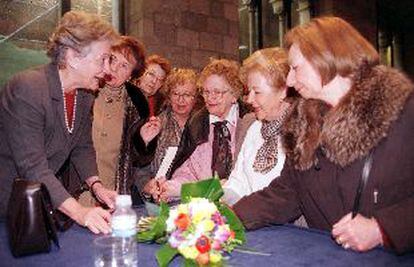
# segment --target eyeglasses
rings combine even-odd
[[[214,89],[215,90],[208,91],[210,90],[203,90],[201,94],[206,99],[210,97],[217,98],[222,98],[224,95],[225,94],[231,90],[227,89],[229,90],[224,90],[222,91]]]
[[[171,93],[170,97],[171,99],[172,100],[177,101],[181,98],[180,97],[186,101],[190,101],[194,99],[195,97],[194,95],[186,93],[182,94],[175,93]]]
[[[157,74],[149,70],[146,70],[144,74],[145,75],[149,76],[150,78],[155,80],[156,82],[160,83],[164,82],[165,77],[155,75]]]

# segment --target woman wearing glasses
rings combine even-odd
[[[208,178],[215,174],[223,179],[227,178],[233,166],[233,162],[235,147],[236,134],[239,118],[246,114],[247,109],[238,102],[243,90],[243,86],[238,76],[239,66],[236,62],[224,59],[220,60],[212,60],[201,72],[198,82],[206,107],[195,114],[190,120],[184,130],[182,138],[177,154],[167,175],[167,181],[164,177],[159,183],[159,190],[152,196],[157,200],[168,201],[178,197],[183,183],[192,182]]]
[[[168,96],[166,108],[159,116],[150,118],[150,120],[142,126],[140,133],[143,143],[148,144],[153,140],[157,144],[154,158],[149,166],[139,171],[137,179],[138,188],[142,188],[144,194],[148,195],[152,195],[157,185],[156,180],[152,179],[158,170],[163,159],[165,157],[166,151],[170,147],[177,147],[180,141],[183,129],[195,106],[199,97],[196,84],[197,80],[197,75],[195,71],[191,69],[174,69],[167,77],[162,90],[164,94]]]

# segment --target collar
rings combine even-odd
[[[223,120],[227,120],[230,125],[235,126],[236,126],[239,115],[239,107],[237,103],[236,103],[232,105],[225,119]],[[211,124],[220,121],[222,121],[222,119],[215,115],[210,114],[209,117],[209,123]]]

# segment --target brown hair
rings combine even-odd
[[[162,93],[167,96],[168,96],[173,88],[178,85],[183,85],[187,83],[190,83],[195,85],[193,86],[197,89],[197,73],[192,69],[178,68],[174,68],[167,77],[162,89]]]
[[[111,40],[118,36],[112,27],[112,26],[97,15],[79,11],[70,11],[65,14],[60,21],[59,24],[49,39],[47,45],[47,54],[51,59],[53,63],[57,64],[61,68],[66,68],[65,56],[67,48],[70,48],[83,55],[88,51],[84,51],[93,41],[107,40]]]
[[[132,61],[132,58],[135,59],[136,63],[132,71],[131,76],[133,78],[139,77],[145,70],[145,50],[143,44],[135,38],[130,36],[121,36],[120,38],[111,48],[113,51],[121,53],[128,61]]]
[[[277,47],[267,48],[259,50],[253,53],[253,54],[243,61],[243,65],[240,69],[240,78],[245,85],[247,84],[247,76],[249,72],[257,71],[266,77],[272,86],[277,90],[284,89],[286,85],[286,78],[289,71],[289,67],[287,58],[287,54],[284,49]]]
[[[200,89],[201,89],[204,82],[209,76],[214,75],[224,76],[224,77],[231,87],[232,93],[238,99],[243,93],[243,85],[238,75],[240,66],[236,61],[224,59],[210,59],[209,65],[205,66],[200,74],[197,84]]]
[[[349,23],[338,17],[322,17],[313,19],[307,23],[296,27],[289,31],[285,36],[285,45],[288,50],[294,44],[298,45],[303,56],[317,69],[321,76],[323,84],[326,84],[334,78],[337,74],[344,77],[351,75],[364,61],[371,65],[377,65],[379,62],[379,55],[373,46],[353,27]]]
[[[157,64],[163,69],[167,76],[170,73],[171,69],[171,65],[168,59],[167,59],[156,54],[153,54],[146,59],[146,63],[147,67],[149,64]]]

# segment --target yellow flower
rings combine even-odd
[[[214,264],[215,263],[217,263],[221,261],[222,259],[222,257],[220,253],[211,252],[210,255],[210,262]]]
[[[187,246],[183,247],[179,247],[178,250],[185,258],[190,259],[196,259],[199,253],[195,246]]]
[[[215,225],[213,221],[208,219],[209,220],[203,220],[202,223],[201,221],[197,227],[198,228],[203,232],[208,232],[213,230]]]
[[[188,214],[188,205],[186,204],[180,204],[178,207],[178,214],[182,213],[184,214]]]

